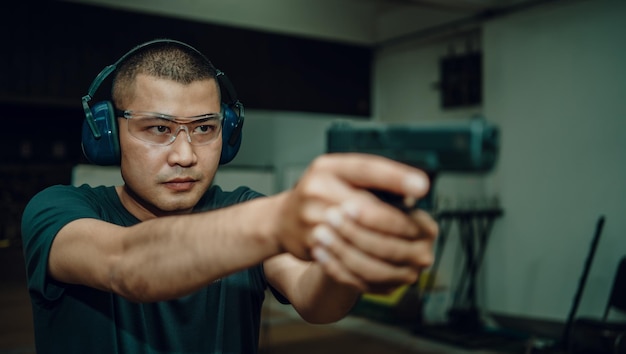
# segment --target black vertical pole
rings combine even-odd
[[[602,231],[605,220],[605,216],[600,216],[597,223],[595,234],[592,240],[591,248],[587,257],[576,294],[563,332],[561,342],[562,340],[561,346],[564,350],[568,350],[571,329],[584,289],[588,274],[591,267],[600,236]]]

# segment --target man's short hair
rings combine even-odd
[[[123,105],[125,100],[133,96],[134,83],[137,75],[142,74],[158,78],[171,80],[185,85],[197,81],[215,79],[217,72],[214,66],[200,53],[191,48],[169,42],[151,44],[128,57],[117,68],[112,87],[112,100],[116,106]],[[215,85],[219,85],[216,79]]]

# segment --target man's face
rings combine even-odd
[[[121,154],[121,171],[125,184],[125,188],[118,188],[118,193],[125,207],[140,220],[144,220],[159,216],[185,213],[190,212],[211,184],[219,164],[222,142],[221,133],[216,139],[205,145],[190,145],[186,131],[181,130],[172,144],[163,146],[150,144],[129,134],[127,119],[118,117]],[[219,94],[214,80],[197,81],[188,85],[140,74],[136,79],[133,96],[118,109],[147,112],[153,112],[182,117],[189,117],[212,113],[220,112]]]

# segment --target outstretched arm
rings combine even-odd
[[[379,188],[416,198],[426,193],[427,183],[420,171],[380,157],[351,154],[326,156],[317,159],[295,188],[274,196],[254,200],[223,209],[190,215],[169,216],[146,221],[131,227],[123,227],[92,219],[79,219],[68,224],[59,231],[51,247],[48,268],[52,277],[61,282],[81,284],[116,293],[135,301],[157,301],[180,297],[200,288],[219,278],[260,263],[266,260],[266,273],[273,286],[284,294],[303,315],[318,323],[344,315],[361,291],[385,291],[397,285],[414,281],[422,268],[432,262],[431,245],[437,228],[429,224],[432,220],[407,215],[373,197],[366,189]],[[296,264],[295,260],[285,261],[286,257],[272,258],[282,253],[289,253],[302,261],[316,260],[315,265]],[[312,316],[325,303],[330,314],[316,318]]]

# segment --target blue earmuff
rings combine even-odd
[[[206,60],[207,64],[213,67],[210,61],[196,49],[185,43],[168,39],[157,39],[137,46],[125,54],[113,64],[104,68],[93,81],[87,94],[81,98],[85,117],[82,129],[82,150],[88,161],[94,164],[107,166],[120,164],[120,148],[116,114],[113,105],[110,101],[99,102],[90,107],[89,102],[102,82],[131,54],[147,46],[157,43],[173,43],[193,50]],[[222,125],[222,150],[219,164],[226,164],[233,160],[239,151],[242,139],[242,131],[244,120],[244,107],[237,98],[233,85],[224,73],[214,68],[221,92],[222,101],[221,106],[223,118]]]

